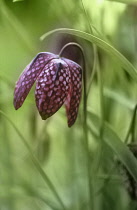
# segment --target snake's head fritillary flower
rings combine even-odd
[[[57,55],[50,53],[44,52],[39,53],[25,69],[21,75],[16,83],[14,94],[14,106],[16,110],[21,107],[29,92],[34,83],[36,82],[35,97],[36,105],[41,116],[44,121],[51,116],[60,109],[63,104],[65,104],[68,121],[68,126],[71,127],[74,123],[77,117],[78,110],[81,96],[82,84],[82,70],[80,66],[76,63],[71,60],[61,57],[61,58]]]

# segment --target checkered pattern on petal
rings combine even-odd
[[[14,93],[14,105],[15,109],[17,109],[22,106],[22,105],[28,94],[32,86],[43,69],[44,67],[51,59],[56,58],[57,58],[57,55],[51,54],[53,53],[49,53],[41,52],[43,53],[39,53],[25,69],[21,75],[20,75],[19,79],[16,83],[16,85]]]
[[[68,120],[68,126],[71,127],[74,123],[77,117],[79,105],[80,103],[82,88],[82,70],[80,66],[76,63],[70,60],[63,58],[64,61],[68,64],[70,72],[70,85],[69,92],[67,98],[65,102],[66,111]]]
[[[69,85],[70,73],[68,66],[63,60],[59,59],[53,59],[46,65],[41,73],[37,79],[36,86],[35,96],[36,102],[37,107],[40,114],[43,120],[44,120],[53,115],[64,103],[68,94],[69,89]]]

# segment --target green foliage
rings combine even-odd
[[[22,0],[13,0],[13,2],[24,1]]]
[[[118,2],[126,4],[130,4],[133,5],[131,4],[136,5],[137,3],[137,1],[135,0],[107,0],[110,1]]]
[[[31,210],[71,209],[79,210],[83,209],[100,210],[135,210],[137,207],[137,201],[133,201],[129,196],[124,185],[124,179],[119,172],[119,167],[117,162],[121,162],[137,181],[137,161],[126,145],[125,141],[136,102],[137,95],[137,28],[136,1],[76,0],[78,1],[68,0],[67,5],[65,0],[57,1],[53,0],[49,1],[41,0],[7,1],[1,0],[0,3],[0,70],[0,165],[0,210]],[[84,50],[86,61],[86,70],[87,76],[86,81],[88,89],[87,102],[87,125],[83,124],[86,115],[83,112],[83,96],[82,98],[77,121],[71,129],[67,127],[65,112],[62,107],[54,116],[45,121],[42,121],[36,109],[34,98],[34,87],[21,108],[17,111],[14,110],[13,103],[13,99],[14,85],[20,74],[24,68],[32,59],[35,55],[41,51],[49,51],[54,53],[58,53],[64,44],[70,41],[78,42]]]

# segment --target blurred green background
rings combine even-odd
[[[89,141],[89,153],[91,177],[91,198],[92,207],[89,203],[88,181],[86,160],[87,156],[84,145],[83,129],[83,102],[81,102],[77,121],[72,128],[68,128],[65,113],[64,106],[53,116],[46,121],[42,121],[36,108],[34,97],[34,87],[31,91],[23,105],[18,111],[14,110],[13,103],[13,96],[15,83],[23,70],[36,54],[42,51],[49,51],[55,53],[59,53],[62,45],[70,41],[78,42],[83,47],[86,57],[87,85],[90,86],[87,103],[89,108],[100,117],[103,109],[104,120],[108,122],[120,138],[124,142],[131,119],[134,107],[137,100],[137,83],[127,74],[125,70],[114,57],[84,39],[64,34],[55,33],[49,36],[44,40],[40,42],[40,37],[45,33],[51,30],[59,28],[71,28],[91,33],[105,41],[113,46],[125,56],[136,68],[137,66],[137,2],[124,0],[120,2],[100,0],[49,0],[24,0],[22,1],[0,0],[0,108],[12,121],[22,134],[31,147],[34,155],[37,159],[51,181],[64,205],[59,202],[53,191],[42,177],[38,170],[33,163],[29,152],[22,142],[20,137],[9,121],[0,114],[0,210],[33,210],[70,209],[80,210],[84,209],[99,210],[133,210],[137,208],[137,203],[130,198],[124,186],[123,180],[118,171],[115,162],[117,155],[110,148],[107,143],[92,133],[92,117],[88,114],[88,123],[90,128],[88,133]],[[71,49],[67,55],[69,57],[74,57],[74,60],[80,63],[79,52],[75,49]],[[91,79],[93,70],[100,71],[101,81],[103,84],[103,99],[100,97],[102,90],[99,80],[99,76],[95,73],[93,79]],[[90,24],[94,26],[94,31],[90,31]],[[95,126],[98,131],[100,126]]]

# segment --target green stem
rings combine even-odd
[[[94,57],[93,62],[93,66],[89,82],[89,85],[87,91],[87,98],[88,96],[91,88],[92,82],[94,77],[97,64],[98,59],[97,52],[97,48],[95,44],[93,44],[93,55]],[[85,16],[87,20],[89,28],[90,33],[92,34],[93,32],[93,28],[91,24],[90,25],[90,21],[86,10],[84,4],[82,0],[81,1],[81,5],[82,3],[83,10],[85,14]]]
[[[53,193],[56,198],[62,207],[63,210],[66,210],[66,208],[59,195],[55,188],[55,187],[47,175],[41,167],[39,162],[34,155],[31,149],[31,148],[24,137],[21,133],[17,128],[15,125],[5,113],[0,110],[0,113],[8,120],[15,130],[21,139],[27,149],[28,150],[34,164],[44,180],[48,185],[50,189]]]
[[[74,46],[79,48],[81,52],[83,57],[84,57],[83,59],[83,63],[85,63],[85,59],[84,54],[83,48],[77,43],[73,42],[70,42],[64,45],[59,53],[59,57],[61,57],[64,51],[65,50],[67,50],[65,49],[71,46]]]
[[[126,137],[124,142],[127,143],[128,143],[128,140],[131,133],[131,142],[134,142],[135,140],[135,126],[136,122],[135,124],[136,118],[137,108],[137,104],[134,109],[133,115],[131,121],[128,132],[127,133]]]
[[[7,123],[2,121],[1,121],[3,125],[4,138],[3,141],[3,147],[2,147],[4,152],[3,153],[4,157],[3,158],[4,161],[3,162],[6,169],[7,167],[7,172],[5,177],[6,179],[7,187],[4,189],[6,189],[6,193],[8,197],[8,203],[10,210],[14,210],[15,208],[15,201],[14,197],[13,197],[11,192],[13,188],[14,184],[15,177],[14,175],[14,171],[15,171],[13,166],[12,155],[11,156],[12,152],[10,142],[9,136],[7,130],[8,130],[7,127]]]
[[[103,84],[102,77],[99,64],[99,60],[98,56],[97,49],[96,45],[93,44],[94,59],[94,63],[93,67],[95,68],[95,66],[94,65],[98,66],[97,67],[97,75],[99,84],[100,92],[100,101],[101,117],[100,133],[100,136],[102,136],[103,129],[104,113],[104,109],[103,94],[104,96],[103,91]],[[93,33],[92,24],[91,26],[90,21],[88,15],[84,6],[84,4],[82,0],[81,1],[82,5],[85,15],[86,18],[89,26],[89,30],[91,34]],[[92,75],[91,80],[92,83],[92,76],[93,78],[94,74]],[[88,91],[88,93],[90,89],[90,85]],[[95,73],[95,69],[94,68],[94,72],[92,72]]]
[[[96,174],[98,170],[100,165],[102,154],[103,138],[103,133],[104,127],[103,129],[104,119],[104,99],[103,88],[103,84],[102,75],[100,70],[99,59],[96,45],[94,43],[93,45],[94,61],[91,77],[88,89],[88,93],[89,93],[91,86],[92,81],[95,73],[96,67],[97,69],[97,76],[99,85],[100,101],[100,105],[101,119],[100,126],[99,124],[100,136],[99,134],[101,143],[100,145],[98,161],[96,165],[97,165],[95,172],[96,170]],[[81,2],[85,16],[87,20],[89,27],[90,34],[93,34],[93,29],[91,24],[90,23],[89,17],[87,13],[84,5],[83,0],[81,0]]]
[[[93,51],[94,59],[92,60],[94,60],[93,64],[92,71],[89,81],[89,83],[87,91],[87,97],[88,97],[90,92],[92,83],[96,70],[98,57],[97,54],[97,49],[95,45],[93,45]]]
[[[85,141],[84,142],[86,154],[87,170],[88,183],[89,193],[89,201],[90,207],[92,206],[92,202],[91,197],[92,199],[91,181],[90,166],[90,153],[89,149],[88,134],[87,117],[87,92],[86,75],[86,70],[85,57],[83,49],[78,43],[71,42],[67,44],[61,49],[61,50],[59,54],[59,56],[61,56],[66,48],[70,46],[75,46],[79,48],[81,52],[83,61],[83,83],[84,89],[83,87],[84,91],[83,104],[83,111],[84,115],[83,126],[84,137]]]

